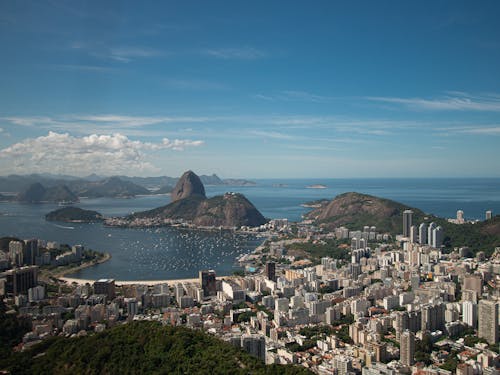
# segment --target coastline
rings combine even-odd
[[[123,280],[115,280],[115,285],[144,285],[151,286],[161,284],[167,284],[188,283],[192,283],[199,282],[199,278],[190,278],[186,279],[180,279],[158,280],[139,280],[135,281]],[[87,283],[92,284],[97,280],[87,279],[82,279],[67,277],[59,277],[58,279],[70,284],[76,283],[78,285],[84,285]],[[227,276],[221,276],[224,277],[229,277]]]
[[[83,263],[81,265],[74,267],[58,272],[53,273],[49,273],[49,277],[50,276],[57,279],[64,279],[65,275],[77,272],[77,271],[97,265],[105,262],[110,260],[112,256],[108,253],[104,253],[104,254],[103,258],[99,259],[96,261],[91,261]]]

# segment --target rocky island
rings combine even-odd
[[[151,226],[179,224],[185,224],[197,227],[211,227],[238,228],[243,226],[256,227],[268,222],[264,217],[244,195],[236,193],[228,193],[210,198],[206,197],[204,186],[199,176],[191,171],[187,171],[180,178],[171,193],[172,203],[152,210],[132,214],[124,218],[115,218],[106,220],[106,225],[119,226]]]
[[[72,222],[90,223],[94,222],[98,222],[104,220],[103,216],[99,212],[90,210],[86,210],[76,207],[65,207],[46,214],[45,218],[49,221]]]

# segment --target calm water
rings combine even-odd
[[[103,277],[111,277],[122,280],[138,280],[195,277],[199,269],[214,268],[219,275],[230,274],[234,269],[234,260],[237,255],[249,252],[261,242],[258,238],[227,233],[216,233],[185,231],[172,228],[140,229],[105,228],[100,224],[73,224],[45,222],[44,215],[58,206],[51,204],[29,205],[13,203],[0,203],[0,236],[12,235],[24,238],[36,237],[71,244],[81,243],[86,247],[111,253],[113,257],[109,262],[83,270],[74,276],[93,279]],[[248,187],[206,186],[207,195],[211,196],[230,191],[240,192],[246,195],[265,216],[271,218],[286,217],[294,221],[300,220],[301,215],[308,210],[299,205],[305,202],[323,198],[331,198],[343,192],[355,191],[392,199],[443,217],[455,217],[457,209],[462,209],[467,219],[483,219],[485,211],[491,209],[495,215],[500,213],[500,178],[492,179],[345,179],[285,180],[257,180],[258,185]],[[107,216],[118,216],[157,207],[169,203],[169,196],[147,196],[131,199],[91,199],[80,202],[79,207],[96,210]],[[326,185],[326,189],[310,189],[305,187],[315,184]]]

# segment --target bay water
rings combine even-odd
[[[237,269],[235,258],[241,254],[250,252],[263,240],[255,236],[237,234],[224,231],[219,232],[189,231],[170,227],[139,229],[105,227],[101,224],[75,224],[48,222],[44,219],[45,214],[59,207],[55,204],[26,204],[3,202],[0,206],[0,236],[13,236],[23,238],[38,238],[72,245],[81,244],[87,248],[110,253],[113,257],[107,262],[82,270],[71,276],[88,279],[94,279],[107,277],[122,280],[142,280],[187,278],[196,277],[200,269],[215,269],[218,275],[226,275]],[[207,196],[218,195],[230,191],[243,193],[267,218],[287,218],[292,221],[300,221],[303,214],[309,210],[300,204],[319,199],[331,199],[344,192],[354,191],[395,200],[412,207],[443,217],[455,217],[458,209],[464,210],[466,219],[484,219],[486,210],[492,210],[494,214],[500,213],[500,178],[367,179],[277,179],[255,180],[256,186],[206,186]],[[151,195],[128,199],[114,198],[84,199],[75,206],[98,211],[106,216],[120,216],[161,206],[170,203],[169,195]]]

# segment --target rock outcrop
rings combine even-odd
[[[402,226],[402,212],[410,207],[391,200],[354,192],[349,192],[339,195],[330,201],[323,201],[319,202],[319,206],[307,214],[306,218],[315,220],[317,223],[327,227],[336,227],[345,226],[351,229],[362,229],[364,225],[376,226],[378,230],[383,232],[400,233]],[[417,222],[426,215],[420,210],[412,208],[414,212],[414,222]]]
[[[171,192],[171,198],[172,202],[191,197],[197,197],[206,198],[204,186],[201,180],[195,173],[191,171],[186,171],[181,177],[176,184],[174,188]]]
[[[136,213],[128,217],[131,220],[136,219],[161,218],[185,221],[197,226],[220,227],[232,228],[234,227],[249,226],[253,227],[261,225],[267,222],[265,218],[249,200],[244,195],[236,193],[227,193],[207,199],[205,195],[205,189],[199,177],[190,170],[182,175],[177,185],[172,192],[172,203],[152,210]]]

